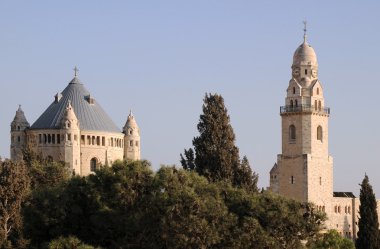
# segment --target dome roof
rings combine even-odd
[[[75,76],[61,94],[57,94],[55,100],[35,122],[31,127],[33,129],[59,129],[61,121],[66,112],[66,109],[70,103],[79,122],[81,130],[89,130],[111,132],[121,132],[118,128],[102,108],[92,97],[80,81],[77,76]]]
[[[307,43],[306,38],[304,41],[296,50],[293,57],[293,66],[303,64],[318,65],[317,58],[316,54],[313,48]]]

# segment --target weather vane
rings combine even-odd
[[[74,70],[74,76],[76,77],[78,74],[79,69],[78,69],[76,65],[73,70]]]

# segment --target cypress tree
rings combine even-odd
[[[203,112],[200,116],[199,122],[197,126],[200,135],[196,137],[192,140],[194,149],[185,150],[184,157],[181,153],[181,163],[185,170],[194,170],[211,181],[215,181],[226,180],[231,182],[236,186],[241,186],[250,185],[250,187],[256,189],[256,185],[257,179],[255,180],[256,175],[252,173],[247,159],[243,160],[243,165],[240,161],[238,148],[235,144],[235,135],[232,127],[230,123],[230,118],[222,96],[217,94],[206,94],[204,99]]]
[[[377,211],[377,205],[375,195],[373,192],[372,186],[369,183],[369,179],[366,174],[361,185],[360,196],[360,200],[359,215],[360,215],[358,227],[359,227],[358,237],[356,241],[356,249],[376,249],[380,248],[379,233],[379,225]]]

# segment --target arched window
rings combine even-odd
[[[321,101],[319,101],[318,106],[318,110],[321,111]]]
[[[317,140],[322,141],[323,137],[323,133],[322,128],[323,127],[319,126],[317,128]]]
[[[289,130],[289,139],[292,143],[293,142],[296,140],[296,127],[294,125],[290,125]]]
[[[299,106],[298,105],[298,101],[296,99],[295,101],[295,107]]]
[[[290,107],[293,108],[293,100],[290,100]]]
[[[307,69],[305,69],[305,75],[307,75]]]
[[[316,112],[318,108],[318,103],[316,99],[314,105]]]
[[[294,86],[293,88],[293,94],[297,93],[296,92],[296,90]]]
[[[96,158],[92,158],[90,162],[90,170],[91,172],[95,172],[95,171],[97,167],[97,159]]]
[[[319,88],[317,88],[317,92],[316,90],[317,95],[319,95]]]

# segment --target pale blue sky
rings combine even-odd
[[[202,0],[179,1],[40,1],[0,1],[0,73],[1,77],[0,120],[0,156],[9,158],[10,125],[18,105],[22,106],[31,125],[53,100],[54,94],[63,90],[72,78],[74,65],[78,65],[80,79],[121,129],[130,109],[133,109],[141,130],[142,140],[142,156],[152,162],[155,169],[161,164],[179,164],[179,154],[191,145],[192,138],[197,134],[196,128],[205,92],[220,93],[225,99],[241,155],[247,155],[253,168],[260,176],[259,186],[268,187],[269,172],[281,150],[279,107],[284,104],[285,93],[291,74],[292,54],[302,41],[302,21],[307,18],[309,41],[316,51],[319,63],[319,77],[324,87],[326,103],[332,110],[329,133],[330,153],[334,158],[334,190],[339,191],[351,191],[358,193],[359,185],[366,171],[380,198],[380,140],[379,81],[378,77],[380,52],[380,7],[378,1],[209,1]]]

